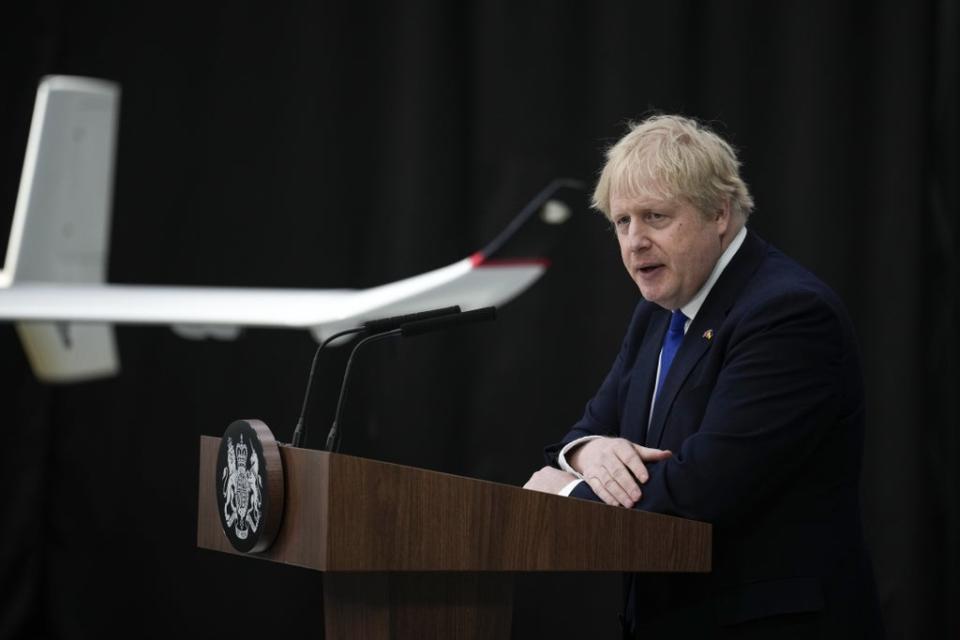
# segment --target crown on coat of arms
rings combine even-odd
[[[238,463],[245,464],[247,457],[248,453],[248,449],[247,445],[243,441],[242,435],[240,440],[236,446],[236,454]]]

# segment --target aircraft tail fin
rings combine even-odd
[[[471,258],[478,264],[492,264],[543,258],[547,255],[563,230],[562,225],[570,218],[571,208],[561,200],[555,199],[556,193],[566,191],[580,194],[586,186],[582,181],[566,178],[559,178],[552,181],[543,188],[490,243]]]
[[[34,110],[4,267],[0,274],[0,287],[15,287],[18,282],[96,283],[105,281],[108,254],[119,87],[107,81],[65,76],[47,76],[40,83]],[[17,323],[17,329],[35,372],[44,381],[74,381],[114,375],[119,368],[112,326],[104,324],[50,323]]]

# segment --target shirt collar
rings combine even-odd
[[[736,235],[728,247],[724,250],[704,284],[688,303],[681,307],[682,313],[689,319],[686,324],[685,329],[686,330],[700,309],[719,277],[741,246],[747,234],[746,226],[744,225]]]

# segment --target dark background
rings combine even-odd
[[[605,148],[625,132],[625,122],[655,110],[687,114],[710,122],[739,148],[758,207],[750,226],[828,281],[847,302],[861,338],[870,409],[863,475],[863,512],[890,638],[958,636],[960,475],[957,470],[958,308],[957,5],[949,0],[846,2],[477,2],[315,3],[281,8],[242,3],[90,4],[39,0],[0,20],[3,85],[0,103],[0,229],[9,228],[36,85],[44,73],[78,74],[113,79],[123,87],[109,281],[125,283],[364,288],[447,264],[480,248],[550,179],[559,175],[593,180]],[[0,637],[93,637],[124,632],[143,637],[244,629],[279,633],[307,631],[320,605],[319,579],[308,571],[216,555],[195,549],[197,437],[218,434],[235,418],[260,417],[285,441],[291,435],[314,342],[304,333],[252,330],[237,342],[189,342],[162,328],[118,328],[123,374],[111,380],[66,386],[40,385],[30,372],[12,326],[0,326]],[[344,452],[520,485],[541,462],[541,446],[560,439],[606,372],[638,295],[622,272],[613,240],[603,218],[586,210],[586,195],[543,281],[502,310],[498,323],[371,348],[361,362],[345,420]],[[515,637],[615,633],[619,577],[602,575],[521,576],[514,620]],[[315,446],[326,430],[345,353],[337,349],[323,360],[311,413]]]

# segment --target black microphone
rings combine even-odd
[[[398,328],[402,325],[413,322],[434,318],[458,314],[462,311],[458,305],[436,309],[378,319],[368,321],[363,324],[365,331],[369,334],[385,332]]]
[[[335,415],[324,446],[324,451],[333,451],[338,448],[339,424],[343,406],[346,396],[347,385],[354,358],[361,347],[373,341],[400,336],[405,337],[410,337],[472,323],[493,320],[496,315],[496,307],[486,307],[481,309],[450,315],[420,320],[403,324],[399,328],[386,332],[372,335],[360,340],[351,352],[345,369]]]
[[[486,307],[458,314],[413,321],[400,326],[401,336],[410,337],[434,331],[442,330],[460,325],[494,320],[496,316],[496,307]]]
[[[323,341],[316,350],[312,360],[300,413],[292,436],[292,446],[298,447],[303,439],[306,429],[304,420],[319,354],[328,344],[337,339],[348,335],[361,333],[374,334],[386,332],[397,328],[406,323],[420,321],[452,315],[460,314],[460,306],[450,306],[442,308],[435,309],[367,321],[361,326],[338,332]]]

